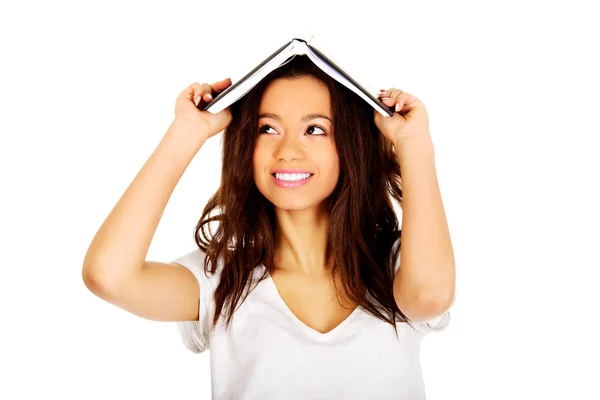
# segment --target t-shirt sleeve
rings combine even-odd
[[[446,312],[430,320],[425,322],[413,323],[419,335],[420,340],[421,339],[430,333],[435,332],[440,332],[447,328],[450,322],[450,310],[447,310]],[[395,272],[397,272],[400,267],[400,251],[397,258],[395,265]],[[393,248],[394,250],[400,245],[400,241],[398,239],[394,244]]]
[[[429,321],[414,324],[416,328],[420,335],[421,339],[430,333],[436,332],[440,332],[447,328],[450,322],[450,310],[447,310],[446,312],[434,318]]]
[[[200,291],[199,306],[199,320],[183,321],[178,321],[175,323],[179,331],[181,339],[186,348],[195,353],[203,353],[209,346],[209,334],[210,328],[214,314],[214,302],[213,298],[215,286],[215,282],[214,276],[208,276],[204,271],[204,264],[205,254],[199,249],[194,250],[171,261],[189,269],[195,277],[198,283]]]

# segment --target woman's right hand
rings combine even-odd
[[[200,139],[205,140],[217,134],[227,127],[231,121],[231,113],[229,107],[215,114],[208,111],[203,111],[203,108],[215,97],[222,91],[231,85],[231,78],[226,79],[212,84],[194,82],[183,91],[176,99],[175,114],[175,119],[174,123],[178,129],[186,132],[191,135],[198,135]]]

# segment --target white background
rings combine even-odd
[[[327,2],[232,2],[22,1],[0,5],[0,69],[1,254],[0,303],[2,310],[0,399],[65,398],[96,399],[210,399],[209,351],[197,356],[184,348],[174,324],[143,320],[97,298],[86,289],[81,278],[82,261],[93,236],[164,134],[172,119],[175,98],[189,83],[239,78],[288,39],[310,33],[332,50],[331,55],[375,90],[395,86],[421,98],[429,112],[440,185],[456,254],[457,296],[449,328],[422,341],[422,361],[428,399],[529,399],[600,398],[597,386],[599,349],[598,284],[600,263],[599,204],[599,25],[593,2],[535,1],[469,2],[358,2],[360,6]],[[194,159],[173,194],[152,243],[147,259],[168,261],[195,248],[192,232],[208,197],[218,188],[220,168],[220,136],[210,139]]]

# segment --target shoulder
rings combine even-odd
[[[175,258],[172,262],[191,268],[195,270],[203,269],[206,255],[201,249],[197,248],[196,249],[186,252]]]
[[[219,274],[223,264],[219,261],[216,267],[211,274],[210,263],[208,266],[208,270],[205,268],[206,254],[202,249],[196,247],[196,249],[186,252],[172,260],[171,262],[184,266],[192,272],[201,285],[203,290],[209,289],[209,287],[205,288],[206,285],[214,287],[219,278]]]
[[[199,319],[192,321],[177,321],[176,324],[180,332],[184,345],[190,350],[195,353],[201,353],[208,348],[211,324],[214,314],[214,293],[219,281],[219,272],[221,268],[221,263],[217,263],[214,274],[205,269],[206,254],[200,247],[181,255],[172,260],[172,262],[183,266],[190,270],[197,279],[199,287],[199,297],[198,301],[199,311]]]

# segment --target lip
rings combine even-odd
[[[296,168],[291,169],[281,168],[282,169],[277,169],[271,172],[274,173],[308,173],[313,174],[313,173],[309,171],[303,170]]]
[[[304,171],[297,169],[292,170],[286,169],[279,169],[271,174],[273,181],[278,187],[285,188],[296,188],[304,185],[310,181],[314,175],[310,172]],[[275,177],[275,173],[307,173],[312,174],[308,178],[298,181],[293,182],[289,181],[280,180]],[[293,172],[286,172],[288,171],[295,171]]]

